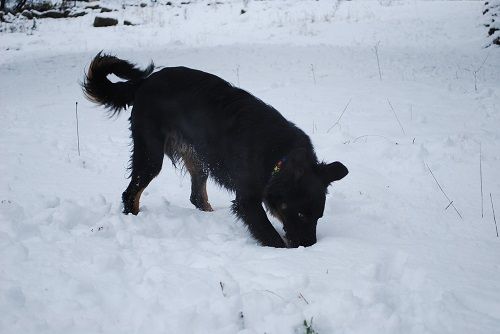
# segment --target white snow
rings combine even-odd
[[[500,60],[498,47],[483,48],[487,43],[481,1],[288,1],[213,2],[198,2],[185,5],[121,8],[122,1],[107,1],[108,6],[120,9],[112,15],[141,24],[133,27],[90,28],[96,13],[75,19],[39,20],[35,31],[0,34],[0,333],[306,333],[304,319],[318,333],[500,333],[500,239],[496,235],[489,193],[500,219]],[[318,243],[310,248],[276,249],[258,246],[241,222],[236,222],[229,209],[232,195],[210,183],[208,195],[216,212],[202,213],[189,204],[190,177],[174,170],[166,159],[163,170],[143,195],[139,216],[123,216],[120,195],[128,183],[129,133],[126,112],[117,119],[107,119],[103,109],[84,100],[79,84],[92,57],[102,49],[145,66],[152,58],[158,66],[189,66],[214,73],[246,89],[271,104],[310,135],[320,159],[344,162],[350,170],[348,177],[330,187],[325,213],[318,227]],[[464,219],[457,214],[435,183],[427,165]],[[78,105],[81,157],[77,151],[75,101]],[[382,80],[380,80],[375,51],[377,45]],[[480,147],[483,187],[481,202]],[[348,108],[333,128],[348,101]]]

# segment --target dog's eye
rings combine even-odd
[[[305,217],[306,216],[302,213],[300,212],[299,211],[298,216],[300,219],[304,219]]]

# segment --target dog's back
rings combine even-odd
[[[313,151],[308,137],[272,107],[242,89],[233,86],[226,81],[214,75],[185,67],[172,67],[163,69],[148,77],[137,91],[131,117],[132,124],[153,124],[162,128],[162,132],[168,137],[175,135],[178,143],[190,146],[207,166],[216,180],[224,186],[232,190],[241,185],[264,186],[269,177],[269,172],[275,163],[285,155],[292,145],[298,144]]]

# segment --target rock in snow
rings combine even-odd
[[[96,16],[94,20],[93,26],[96,27],[103,27],[114,26],[118,24],[118,20],[114,18],[108,17],[104,17]]]

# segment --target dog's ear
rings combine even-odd
[[[318,166],[318,172],[321,178],[324,180],[325,184],[329,185],[331,182],[340,180],[348,174],[348,170],[345,165],[337,161],[329,164],[321,163]]]

